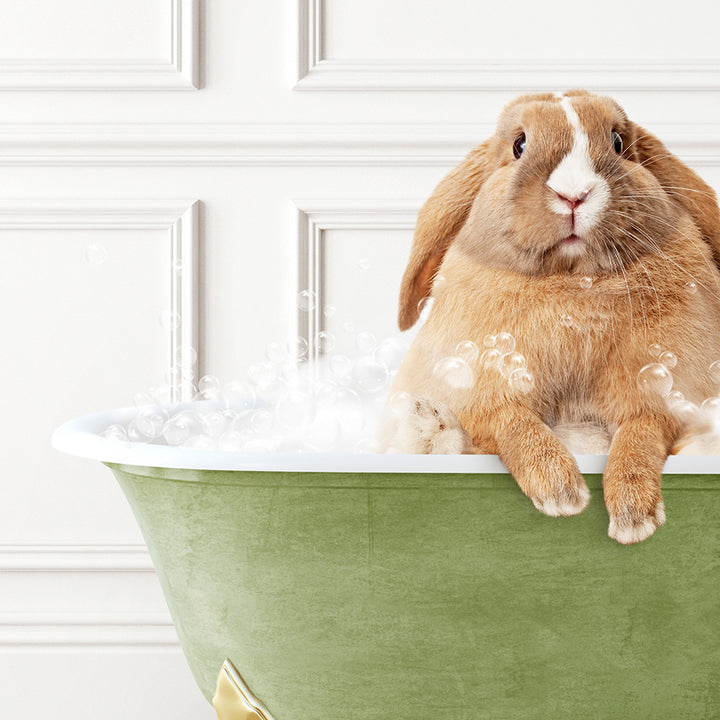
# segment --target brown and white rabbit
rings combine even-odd
[[[388,406],[379,449],[391,452],[497,452],[525,494],[548,516],[581,513],[590,495],[574,458],[551,428],[560,422],[591,422],[612,437],[603,483],[611,537],[624,544],[642,541],[666,520],[660,489],[662,465],[689,429],[687,416],[673,412],[667,394],[672,381],[673,399],[696,404],[719,391],[707,368],[720,357],[720,215],[714,191],[649,133],[632,122],[614,100],[580,91],[522,96],[504,108],[494,136],[470,152],[463,162],[443,179],[419,213],[411,255],[401,285],[399,325],[403,331],[418,321],[420,301],[431,295],[434,303],[393,382],[392,394],[405,400]],[[653,355],[669,350],[678,360],[661,366]],[[649,363],[656,377],[647,384],[639,371]]]

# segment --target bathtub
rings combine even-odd
[[[52,437],[57,449],[106,463],[120,483],[144,535],[190,668],[204,696],[215,704],[220,720],[428,720],[628,718],[720,718],[720,457],[674,456],[666,462],[663,486],[668,523],[642,544],[623,547],[607,537],[607,515],[602,501],[601,478],[605,456],[577,457],[593,497],[586,511],[573,518],[550,518],[535,511],[496,456],[415,456],[296,454],[243,454],[124,444],[97,434],[111,423],[126,422],[134,410],[119,410],[87,416],[63,425]]]

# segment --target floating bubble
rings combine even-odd
[[[496,336],[496,343],[495,347],[499,350],[501,355],[514,351],[516,344],[514,336],[507,332],[502,332]]]
[[[223,451],[230,452],[237,452],[243,450],[248,439],[246,434],[236,430],[228,430],[218,439],[218,448]]]
[[[422,316],[426,316],[430,311],[432,307],[434,300],[431,296],[426,296],[419,301],[417,308],[418,314]]]
[[[709,367],[709,374],[711,379],[716,383],[720,384],[720,359],[712,363]]]
[[[103,437],[109,440],[125,442],[128,441],[128,433],[125,427],[117,424],[112,424],[102,432]]]
[[[649,346],[648,351],[651,357],[658,357],[662,352],[662,348],[659,344],[655,343]]]
[[[200,422],[205,433],[212,438],[217,438],[230,428],[236,419],[235,413],[225,411],[215,410],[216,411],[205,412],[200,415]]]
[[[461,358],[456,356],[450,356],[441,359],[434,367],[432,375],[434,379],[447,385],[453,388],[469,388],[473,383],[473,374],[471,369],[467,363]]]
[[[338,384],[330,380],[324,379],[317,382],[314,387],[314,396],[316,404],[319,408],[325,408],[332,407],[336,402],[338,395]]]
[[[175,352],[174,365],[184,371],[184,370],[193,369],[197,362],[197,352],[191,345],[184,345],[177,348]]]
[[[574,318],[568,314],[563,314],[560,319],[560,323],[565,327],[569,328],[573,326],[574,322]]]
[[[216,398],[219,394],[221,385],[220,380],[216,377],[212,375],[204,375],[198,382],[198,390],[202,398],[208,400]]]
[[[409,348],[409,343],[402,338],[388,338],[383,340],[375,351],[375,360],[379,363],[387,367],[390,372],[395,372],[400,366]]]
[[[479,347],[473,342],[468,340],[458,343],[455,350],[455,354],[462,359],[468,364],[472,366],[477,362],[480,352]]]
[[[266,356],[269,361],[275,364],[279,364],[285,361],[289,355],[287,349],[280,341],[272,341],[266,346],[265,353]]]
[[[491,348],[495,346],[497,342],[497,336],[493,334],[489,334],[484,337],[483,343],[485,347]]]
[[[343,328],[347,334],[353,335],[355,334],[357,330],[354,322],[352,321],[347,321],[343,324]]]
[[[392,394],[388,399],[387,406],[389,411],[395,416],[400,416],[406,413],[409,406],[413,401],[413,397],[408,392],[400,391]]]
[[[485,350],[480,357],[480,361],[483,367],[487,369],[498,369],[499,367],[500,360],[503,354],[498,347],[493,347]]]
[[[684,288],[687,293],[692,295],[696,294],[697,290],[697,286],[695,282],[690,281],[686,283],[685,282]]]
[[[267,401],[277,402],[280,398],[284,397],[288,390],[288,385],[285,379],[280,377],[276,377],[264,382],[262,382],[257,385],[256,392],[258,398],[262,398]]]
[[[159,437],[168,418],[168,413],[163,409],[157,406],[146,406],[139,409],[134,420],[136,427],[142,435],[152,439]]]
[[[162,434],[169,445],[177,446],[186,442],[193,434],[197,434],[198,426],[197,420],[189,413],[179,413],[168,419],[162,430]]]
[[[440,289],[445,285],[447,281],[445,275],[439,274],[434,277],[433,284],[434,289]]]
[[[324,306],[323,313],[326,318],[328,318],[333,317],[336,313],[336,307],[330,304]]]
[[[658,362],[665,366],[669,370],[673,369],[677,364],[678,360],[675,354],[669,351],[666,351],[661,353],[658,359]]]
[[[593,284],[593,280],[590,276],[585,276],[580,279],[580,287],[585,290],[589,289],[591,288]]]
[[[352,361],[348,356],[340,354],[331,355],[330,362],[330,370],[334,377],[342,381],[350,379],[352,372],[353,365]]]
[[[257,386],[267,384],[269,383],[278,377],[278,371],[275,365],[265,361],[256,363],[250,366],[247,371],[247,376],[251,382]]]
[[[513,371],[509,378],[509,383],[511,388],[525,394],[530,393],[535,387],[535,381],[533,375],[525,368],[520,368]]]
[[[314,345],[318,352],[322,354],[326,354],[332,351],[335,346],[335,337],[332,333],[325,331],[321,331],[315,336]]]
[[[370,353],[374,351],[377,346],[377,337],[371,332],[364,331],[357,334],[356,339],[356,348],[362,353]]]
[[[151,439],[151,437],[142,432],[136,422],[134,418],[128,425],[127,431],[130,442],[135,442],[144,443]]]
[[[172,399],[172,387],[166,384],[165,384],[147,389],[149,394],[153,399],[154,403],[160,405],[170,403]]]
[[[313,291],[305,289],[297,294],[297,306],[300,311],[309,312],[315,309],[317,300],[316,295]]]
[[[103,264],[108,259],[108,251],[102,244],[93,242],[88,244],[85,249],[85,258],[87,263],[95,266]]]
[[[681,391],[673,390],[666,395],[666,402],[670,410],[679,409],[686,403],[686,399],[684,395]]]
[[[503,375],[508,378],[517,370],[526,368],[526,359],[521,353],[514,351],[501,356],[499,363],[500,370]]]
[[[358,265],[360,269],[366,271],[370,269],[371,267],[371,262],[369,258],[362,258],[358,261]]]
[[[286,345],[287,352],[291,360],[292,359],[304,358],[308,356],[309,345],[308,341],[302,336],[297,336],[288,341]]]
[[[357,388],[363,392],[371,394],[378,392],[384,388],[388,379],[388,371],[386,367],[376,361],[374,357],[363,357],[358,359],[352,371],[352,377]]]
[[[665,397],[670,393],[673,383],[673,379],[671,374],[665,366],[659,363],[652,363],[643,367],[638,374],[638,384],[640,388],[646,392],[656,394]]]
[[[712,397],[704,399],[701,405],[701,410],[707,415],[714,417],[718,416],[720,413],[720,397]]]

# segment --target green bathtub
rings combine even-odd
[[[119,411],[73,421],[56,432],[55,447],[106,462],[120,482],[143,532],[191,670],[209,701],[226,658],[240,674],[248,707],[221,717],[285,720],[424,720],[631,718],[720,718],[720,457],[670,457],[663,483],[668,522],[643,544],[624,547],[609,539],[601,486],[602,456],[578,458],[593,496],[581,516],[551,519],[535,510],[494,456],[246,455],[151,446],[121,447],[94,434],[120,418]]]

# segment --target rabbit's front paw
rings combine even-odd
[[[547,483],[538,483],[539,487],[534,493],[529,496],[536,508],[545,514],[551,517],[576,515],[583,511],[589,502],[590,493],[581,475],[577,477],[551,485]]]
[[[621,544],[628,544],[639,543],[653,534],[657,528],[664,524],[666,518],[663,500],[659,499],[652,505],[645,510],[638,509],[629,504],[625,508],[609,511],[610,519],[608,535]]]
[[[379,445],[388,453],[415,454],[459,454],[471,452],[472,446],[470,439],[452,410],[442,403],[421,397],[414,397],[404,394],[392,402],[387,410]]]

